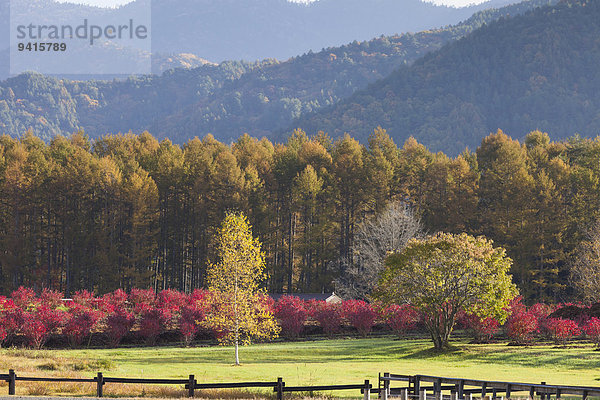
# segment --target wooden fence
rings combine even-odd
[[[549,385],[544,382],[539,384],[480,380],[423,375],[402,375],[386,373],[379,375],[378,387],[374,389],[367,379],[362,384],[337,385],[287,386],[281,377],[276,381],[264,382],[208,383],[199,383],[192,374],[186,379],[149,379],[105,377],[101,372],[92,378],[59,378],[18,376],[13,369],[7,374],[0,374],[0,381],[8,381],[8,395],[15,395],[17,381],[32,382],[69,382],[96,383],[96,397],[103,397],[103,388],[108,383],[141,384],[181,385],[185,387],[189,397],[194,397],[196,391],[207,389],[256,388],[272,388],[277,395],[277,400],[282,400],[285,392],[303,392],[349,390],[360,390],[364,400],[370,400],[371,393],[378,393],[380,399],[387,400],[392,396],[398,396],[403,400],[472,400],[473,395],[491,400],[498,400],[501,396],[509,399],[517,393],[521,393],[520,397],[527,397],[533,400],[537,395],[542,400],[560,400],[563,395],[581,396],[581,400],[588,400],[589,396],[600,397],[600,387]],[[403,387],[391,387],[395,381],[404,383]]]
[[[286,386],[281,376],[277,381],[267,382],[247,382],[225,383],[200,383],[195,379],[194,375],[189,375],[188,379],[155,379],[125,378],[105,377],[102,373],[98,373],[96,377],[92,378],[61,378],[39,377],[26,377],[17,375],[14,370],[10,369],[8,374],[0,374],[0,381],[4,381],[8,382],[8,395],[16,395],[16,381],[33,382],[69,382],[96,383],[96,393],[97,397],[103,397],[103,388],[108,383],[143,384],[183,385],[188,392],[188,397],[194,397],[196,390],[209,389],[256,388],[272,388],[277,395],[277,400],[282,400],[284,392],[305,392],[320,391],[343,390],[359,390],[363,395],[363,400],[370,400],[372,386],[367,379],[361,384],[337,385],[299,386]]]
[[[537,395],[542,400],[551,400],[553,395],[558,400],[564,395],[581,396],[582,400],[587,400],[589,396],[600,397],[600,387],[549,385],[544,382],[539,384],[480,380],[421,375],[401,375],[385,373],[380,375],[378,388],[374,390],[382,400],[386,400],[391,396],[400,396],[402,400],[414,399],[425,400],[471,400],[475,393],[483,399],[487,397],[493,400],[497,400],[500,396],[509,399],[516,393],[521,393],[521,397],[527,397],[533,400]],[[407,386],[392,388],[392,382],[404,382]],[[444,396],[444,392],[449,393]]]

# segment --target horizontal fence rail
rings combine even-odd
[[[96,377],[92,378],[69,378],[47,377],[26,377],[18,376],[12,368],[8,374],[0,374],[0,381],[4,381],[8,382],[8,395],[16,395],[16,381],[43,382],[69,382],[96,383],[96,393],[97,397],[103,397],[103,388],[107,383],[140,384],[183,385],[188,392],[188,397],[194,397],[196,390],[209,389],[259,388],[272,388],[277,395],[277,400],[283,400],[283,392],[305,392],[322,391],[345,390],[359,390],[363,395],[363,400],[370,400],[370,395],[373,388],[368,379],[362,384],[335,385],[293,386],[286,386],[282,378],[278,378],[277,381],[267,382],[246,382],[224,383],[200,383],[195,379],[194,375],[189,375],[188,379],[170,379],[130,378],[106,377],[102,373],[98,373]]]
[[[493,400],[497,400],[500,395],[509,399],[516,393],[526,393],[530,400],[537,396],[542,400],[551,400],[553,395],[558,400],[564,395],[579,396],[584,400],[591,396],[600,398],[600,387],[557,385],[511,382],[454,378],[425,375],[403,375],[386,373],[379,375],[378,386],[374,389],[367,379],[362,384],[353,384],[298,386],[287,386],[281,377],[276,381],[264,382],[206,383],[199,383],[192,374],[186,379],[164,379],[105,377],[102,372],[91,378],[29,377],[17,375],[13,369],[7,374],[0,374],[0,381],[8,382],[8,395],[15,395],[17,381],[32,382],[65,382],[95,383],[97,397],[103,397],[103,388],[107,383],[140,384],[182,385],[187,390],[189,397],[194,397],[195,391],[206,389],[263,388],[272,388],[277,395],[277,400],[283,400],[283,393],[348,390],[360,390],[364,400],[370,400],[371,393],[378,393],[380,399],[385,400],[392,396],[399,396],[403,400],[472,400],[473,395]],[[401,382],[407,384],[402,387],[391,387],[394,382]]]
[[[470,400],[474,394],[480,395],[481,399],[487,397],[496,400],[500,394],[507,398],[511,398],[514,393],[527,393],[527,397],[532,399],[536,396],[540,396],[541,400],[549,400],[554,396],[559,400],[564,395],[582,396],[582,400],[587,400],[589,396],[600,397],[600,387],[556,385],[549,385],[544,382],[538,384],[530,383],[495,381],[457,378],[423,375],[401,375],[384,373],[382,377],[380,373],[378,389],[375,390],[381,399],[386,400],[391,396],[398,395],[404,400],[411,398],[422,400],[432,399],[439,400],[448,399],[455,400]],[[409,386],[398,388],[391,388],[391,382],[407,382]],[[449,392],[449,396],[444,396],[442,392]],[[433,384],[425,386],[424,384]]]

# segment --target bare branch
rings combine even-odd
[[[600,221],[597,221],[588,231],[587,236],[587,240],[580,243],[577,250],[576,256],[573,262],[571,272],[571,280],[582,296],[584,300],[594,302],[600,301]]]
[[[388,254],[402,251],[410,239],[421,235],[422,229],[420,221],[414,214],[409,205],[401,202],[391,204],[379,215],[363,223],[359,228],[355,237],[354,258],[353,263],[347,263],[341,277],[335,280],[336,292],[345,298],[366,299],[377,284],[380,274],[384,267],[383,262]]]

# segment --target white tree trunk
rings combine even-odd
[[[238,366],[240,365],[239,361],[239,357],[238,342],[237,338],[236,337],[235,344],[235,365]]]

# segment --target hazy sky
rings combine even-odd
[[[85,4],[94,6],[105,7],[115,7],[126,4],[131,2],[133,0],[54,0],[61,3],[72,3]]]
[[[65,2],[86,4],[103,7],[114,7],[126,4],[133,0],[55,0],[61,2]],[[429,0],[437,4],[442,4],[454,6],[463,6],[471,4],[478,4],[483,2],[486,0]],[[292,0],[290,1],[305,2],[310,2],[316,0]]]

